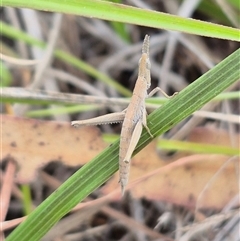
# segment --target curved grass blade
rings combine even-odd
[[[112,2],[95,0],[70,0],[66,1],[50,0],[52,1],[44,0],[36,0],[32,1],[24,0],[1,0],[2,6],[7,6],[23,8],[29,8],[38,10],[49,11],[78,15],[86,17],[97,18],[105,20],[121,22],[143,26],[182,32],[199,35],[231,40],[236,41],[240,41],[239,36],[239,30],[229,27],[219,25],[207,22],[205,22],[188,18],[184,18],[177,16],[155,11],[142,9],[126,5],[113,3]]]

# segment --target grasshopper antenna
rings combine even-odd
[[[143,55],[144,53],[148,55],[149,55],[149,44],[150,36],[149,35],[145,35],[145,36],[142,47],[142,51]]]

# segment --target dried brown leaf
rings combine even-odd
[[[69,123],[50,121],[43,121],[32,119],[28,119],[4,115],[1,115],[2,131],[2,158],[11,157],[18,163],[19,169],[17,177],[17,181],[22,182],[28,182],[34,179],[36,172],[39,167],[43,166],[52,161],[61,161],[69,166],[83,165],[99,153],[101,152],[106,145],[102,139],[100,132],[97,128],[92,127],[88,127],[76,129],[72,127]]]

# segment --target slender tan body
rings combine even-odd
[[[122,189],[122,193],[124,193],[125,186],[127,185],[128,181],[130,165],[130,159],[133,152],[138,142],[142,132],[142,126],[146,127],[149,133],[150,133],[147,127],[146,118],[147,112],[146,114],[145,101],[148,95],[147,90],[150,86],[150,64],[148,55],[148,51],[143,53],[141,58],[139,62],[139,71],[138,76],[131,100],[126,112],[122,127],[120,139],[119,164],[120,178],[119,181]],[[145,38],[144,43],[148,45],[149,37]],[[142,50],[145,51],[145,49]]]
[[[110,114],[86,120],[78,121],[73,121],[72,124],[74,126],[87,125],[93,125],[110,123],[123,122],[120,140],[119,163],[120,182],[122,191],[122,195],[128,182],[131,156],[140,138],[142,131],[142,127],[144,126],[148,132],[151,137],[153,137],[149,130],[147,126],[146,117],[147,115],[145,105],[145,99],[150,96],[151,96],[159,90],[164,93],[164,95],[168,97],[162,90],[158,87],[152,90],[148,96],[147,91],[151,84],[150,71],[149,48],[149,37],[150,36],[146,35],[143,44],[142,51],[142,55],[139,61],[139,67],[138,76],[130,103],[126,110],[122,112]]]

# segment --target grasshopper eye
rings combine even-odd
[[[151,60],[147,59],[146,63],[146,67],[149,71],[151,67],[151,65],[150,61]]]

